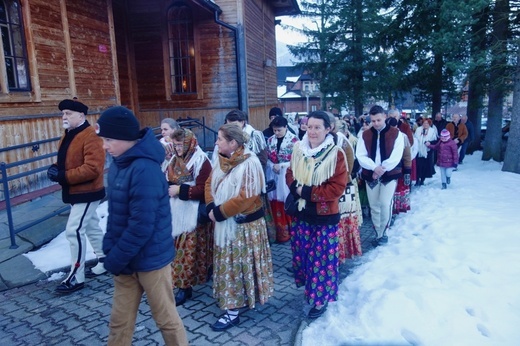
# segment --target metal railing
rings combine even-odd
[[[9,188],[9,182],[21,178],[47,170],[51,166],[48,165],[17,174],[8,175],[7,170],[16,167],[50,158],[57,156],[57,152],[52,153],[11,163],[0,162],[0,167],[1,181],[3,189],[7,215],[11,244],[10,249],[18,248],[15,236],[16,234],[53,217],[69,210],[71,205],[66,205],[57,210],[32,221],[16,229],[13,221],[11,200]],[[179,125],[185,128],[197,128],[202,129],[203,147],[204,150],[213,149],[213,146],[209,147],[207,145],[208,135],[213,134],[213,143],[215,142],[218,132],[206,126],[204,116],[202,120],[189,118],[183,119],[177,119]],[[3,152],[31,147],[33,152],[38,151],[41,144],[57,141],[61,138],[59,137],[43,140],[12,146],[0,149],[0,153]],[[152,130],[156,131],[161,128],[157,127]],[[155,136],[160,138],[160,134]]]
[[[0,171],[8,221],[10,239],[11,243],[10,249],[14,249],[18,248],[15,237],[16,234],[33,226],[53,217],[69,210],[70,208],[70,204],[65,206],[19,227],[15,229],[12,213],[11,198],[9,188],[9,181],[14,180],[45,171],[51,166],[49,165],[44,166],[20,173],[9,175],[7,172],[8,169],[35,162],[50,158],[57,156],[57,152],[46,154],[40,156],[11,163],[0,162]],[[58,141],[61,137],[56,137],[50,139],[27,143],[0,149],[0,152],[6,152],[12,150],[20,149],[28,147],[32,147],[33,152],[38,151],[40,144]]]

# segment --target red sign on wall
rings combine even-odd
[[[104,44],[100,44],[99,46],[98,44],[98,48],[99,52],[106,53],[108,52],[108,47],[105,45]]]

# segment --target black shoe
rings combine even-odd
[[[388,242],[388,238],[387,236],[383,236],[379,238],[377,238],[371,241],[371,243],[373,247],[377,247],[381,245],[387,244]]]
[[[451,183],[451,177],[447,177],[446,180],[448,185],[449,184]]]
[[[71,280],[63,282],[58,286],[57,287],[56,286],[55,293],[62,294],[68,294],[79,290],[84,288],[84,283],[78,283],[75,278],[74,276]]]
[[[327,305],[324,305],[322,308],[318,309],[317,309],[315,305],[309,312],[308,315],[309,318],[314,319],[315,319],[321,316],[326,311],[327,307]]]
[[[234,319],[231,319],[231,317],[227,312],[223,315],[211,326],[212,330],[217,331],[221,331],[226,330],[234,326],[237,326],[240,322],[240,321],[238,314]]]
[[[87,268],[85,271],[85,277],[88,278],[94,278],[105,274],[107,272],[105,271],[102,273],[98,274],[92,271],[92,268]]]
[[[93,278],[104,274],[108,271],[104,268],[104,257],[98,259],[98,263],[93,267],[89,268],[85,270],[85,277],[89,278]]]
[[[447,187],[446,183],[442,183],[442,187],[441,188],[442,190],[447,189]]]
[[[191,287],[184,289],[180,288],[175,296],[176,306],[179,306],[184,304],[187,300],[192,298],[192,287]]]

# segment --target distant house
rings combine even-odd
[[[310,112],[321,109],[321,94],[319,90],[319,81],[313,78],[313,75],[302,69],[297,67],[290,66],[288,67],[278,67],[278,106],[286,113],[295,113]]]
[[[216,129],[223,123],[224,115],[231,109],[240,108],[249,113],[251,123],[258,128],[266,128],[268,109],[277,105],[276,80],[275,17],[301,13],[296,0],[273,1],[265,0],[22,0],[2,0],[0,4],[0,26],[2,30],[0,53],[0,81],[0,147],[5,148],[24,143],[61,136],[62,130],[57,105],[62,99],[76,97],[90,107],[88,121],[93,122],[105,108],[115,105],[123,105],[133,110],[143,126],[158,126],[164,117],[204,119],[209,127]],[[43,145],[36,151],[21,149],[12,152],[0,151],[0,162],[13,162],[57,151],[56,143]],[[12,182],[19,190],[30,184],[27,180]],[[31,163],[26,169],[35,168]]]

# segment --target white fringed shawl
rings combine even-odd
[[[243,129],[243,132],[247,134],[249,138],[246,144],[246,147],[254,153],[257,154],[266,148],[266,144],[265,139],[262,132],[254,129],[251,125],[248,124],[247,123]]]
[[[295,145],[291,160],[291,166],[294,178],[298,181],[298,186],[306,185],[307,186],[319,186],[333,176],[335,172],[337,159],[338,151],[343,151],[334,143],[332,135],[327,135],[323,143],[319,146],[315,148],[311,148],[306,134],[299,143],[298,141]],[[302,197],[298,201],[298,210],[301,211],[305,208],[306,202]],[[322,149],[326,150],[319,157],[315,157]]]
[[[170,198],[170,205],[172,216],[172,236],[175,237],[184,233],[188,233],[194,231],[197,225],[198,212],[198,208],[200,201],[196,200],[182,200],[177,197]],[[200,171],[205,161],[208,157],[200,147],[198,147],[185,167],[189,170],[191,170],[193,166],[193,176],[194,180],[186,183],[191,186],[194,186]]]
[[[265,179],[262,167],[259,159],[250,150],[246,148],[243,154],[249,156],[247,159],[233,168],[227,173],[222,170],[219,164],[214,167],[211,180],[211,193],[214,199],[215,205],[220,205],[232,198],[238,196],[243,189],[247,198],[265,193]],[[215,223],[215,244],[220,247],[224,247],[235,239],[237,224],[232,216],[223,221]]]

